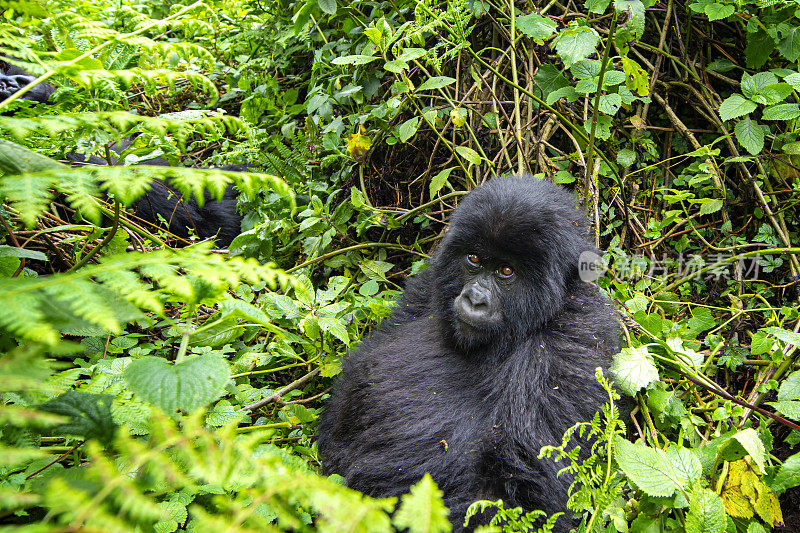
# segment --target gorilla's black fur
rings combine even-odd
[[[183,200],[183,195],[171,186],[170,181],[162,182],[154,179],[151,187],[136,205],[135,213],[139,218],[157,225],[164,221],[169,232],[184,239],[189,237],[190,230],[201,239],[215,238],[217,246],[228,247],[236,236],[240,235],[242,218],[236,210],[237,192],[232,186],[228,186],[221,200],[212,199],[210,194],[206,193],[204,206],[200,207],[194,198]],[[7,98],[35,79],[22,69],[0,60],[0,100]],[[95,156],[86,157],[76,153],[69,153],[64,156],[67,160],[78,163],[98,165],[113,165],[118,163],[115,155],[130,145],[130,141],[125,141],[120,146],[112,145],[111,160]],[[48,83],[40,83],[30,90],[20,98],[45,103],[56,89]],[[169,164],[166,159],[159,157],[139,162],[138,164],[165,166]],[[223,170],[238,171],[248,171],[246,165],[227,165],[219,168]]]
[[[181,238],[188,238],[190,232],[202,239],[214,238],[217,246],[228,247],[236,236],[240,235],[242,216],[236,211],[237,193],[232,184],[227,187],[221,200],[216,200],[206,191],[204,203],[201,207],[193,197],[185,199],[183,194],[175,189],[168,178],[166,181],[153,180],[150,188],[135,206],[135,216],[157,225],[164,221],[169,232]],[[78,154],[66,154],[66,159],[74,162],[97,165],[116,164],[116,159],[108,160],[95,156],[84,157]],[[144,165],[168,166],[167,159],[159,157],[139,162]],[[249,171],[247,165],[227,165],[218,168],[230,171]],[[125,149],[130,143],[126,141],[120,148],[112,147],[112,154]]]
[[[0,61],[0,101],[4,100],[35,80],[36,78],[32,76],[22,69],[13,65]],[[21,96],[21,100],[30,100],[38,102],[46,102],[55,90],[55,87],[47,83],[40,83]]]
[[[428,471],[442,490],[455,529],[460,531],[467,506],[476,499],[503,499],[507,507],[520,506],[527,510],[541,509],[549,513],[565,510],[569,476],[556,477],[560,464],[536,457],[542,445],[559,443],[565,430],[579,421],[589,421],[608,397],[594,377],[596,367],[608,368],[612,354],[618,351],[619,333],[615,310],[596,288],[578,279],[579,254],[595,249],[587,237],[585,216],[575,208],[575,198],[561,187],[529,177],[492,180],[470,194],[453,213],[449,230],[433,256],[429,269],[410,279],[399,305],[357,352],[347,358],[319,426],[319,452],[325,472],[343,474],[349,486],[374,496],[396,496],[404,493]],[[569,519],[560,518],[556,530],[568,530]]]

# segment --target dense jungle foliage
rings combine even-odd
[[[634,397],[630,417],[608,408],[578,430],[591,433],[594,454],[582,464],[566,440],[541,451],[576,475],[568,512],[582,515],[581,531],[750,533],[800,530],[800,316],[797,309],[800,242],[800,1],[794,0],[388,0],[231,0],[188,3],[151,0],[2,1],[0,54],[57,89],[46,104],[22,98],[30,85],[0,103],[0,527],[4,531],[450,531],[451,525],[434,481],[426,476],[401,500],[368,498],[343,486],[341,478],[320,476],[314,428],[342,359],[393,307],[407,276],[419,271],[444,230],[447,216],[461,196],[487,178],[527,172],[574,189],[588,212],[608,269],[597,283],[620,307],[626,340],[611,371],[620,394]],[[143,226],[126,211],[155,180],[168,177],[188,196],[220,195],[229,182],[237,186],[244,230],[226,252]],[[488,531],[550,530],[552,519],[483,501],[475,508],[499,510]],[[111,143],[134,139],[115,167],[71,166],[57,162],[69,153],[107,155]],[[229,163],[247,163],[252,174],[209,169]],[[173,167],[132,166],[157,155],[167,158]]]

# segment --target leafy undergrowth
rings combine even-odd
[[[435,480],[425,477],[402,499],[373,500],[319,475],[314,426],[341,360],[391,308],[407,276],[420,269],[458,198],[486,178],[526,172],[564,184],[580,195],[608,269],[596,283],[620,304],[627,343],[612,366],[617,389],[634,407],[628,416],[610,408],[574,430],[592,435],[593,455],[582,464],[566,439],[542,449],[542,460],[559,460],[577,479],[567,512],[582,516],[581,531],[694,532],[800,531],[800,403],[797,204],[800,200],[800,3],[769,0],[597,0],[535,3],[464,0],[163,2],[52,1],[44,5],[23,0],[3,6],[0,40],[5,59],[58,88],[46,104],[24,99],[22,91],[0,102],[0,351],[0,521],[13,530],[275,530],[446,531],[450,528]],[[153,182],[167,177],[186,195],[221,194],[230,182],[237,187],[244,231],[225,253],[146,225],[127,211]],[[478,502],[472,511],[497,516],[487,530],[551,529],[542,513]],[[106,156],[111,143],[132,140],[114,167],[66,166],[55,161],[68,153]],[[131,166],[157,156],[167,157],[174,168]],[[246,162],[253,173],[233,173],[210,167]]]

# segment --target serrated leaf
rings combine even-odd
[[[331,334],[347,346],[349,346],[350,342],[349,336],[346,328],[341,319],[330,317],[320,317],[318,320],[318,324],[321,330]]]
[[[69,417],[70,421],[55,428],[54,432],[80,436],[87,439],[97,439],[104,443],[110,442],[114,435],[116,428],[111,412],[111,406],[114,396],[93,394],[71,390],[39,406],[40,410]]]
[[[614,459],[629,479],[640,489],[650,496],[666,497],[674,495],[675,491],[682,487],[669,459],[663,450],[648,447],[634,444],[619,436],[614,439]]]
[[[123,375],[132,390],[140,397],[150,403],[158,406],[167,413],[172,413],[179,409],[189,412],[206,405],[218,397],[229,379],[230,371],[227,361],[217,355],[207,354],[182,361],[174,365],[159,357],[146,356],[132,361],[125,370]]]
[[[516,17],[516,28],[535,42],[540,45],[544,44],[544,41],[550,38],[555,32],[557,25],[553,19],[534,13],[532,14],[524,15]]]
[[[442,501],[443,493],[432,479],[430,474],[426,473],[421,480],[411,487],[409,493],[402,496],[400,505],[392,521],[398,531],[406,530],[412,533],[445,532],[451,531],[452,526],[448,519],[449,511]]]
[[[763,130],[757,122],[747,117],[737,123],[734,129],[735,135],[740,145],[746,149],[750,154],[755,155],[761,152],[764,146],[764,141],[765,135]]]
[[[585,59],[594,53],[600,38],[594,29],[582,26],[563,29],[555,45],[556,52],[568,68],[576,62]]]
[[[451,84],[457,80],[453,78],[445,76],[440,76],[436,77],[432,77],[428,79],[420,85],[417,89],[418,92],[435,89],[441,88]]]
[[[714,213],[718,211],[722,208],[723,204],[723,199],[715,199],[708,201],[700,203],[700,214],[710,214]]]
[[[795,332],[776,327],[768,327],[761,330],[771,335],[786,343],[796,346],[800,347],[800,333]]]
[[[794,420],[800,420],[800,401],[779,401],[777,402],[765,402],[769,405],[776,409],[780,413],[785,416]]]
[[[778,52],[791,62],[793,62],[800,58],[800,27],[787,24],[788,27],[785,32],[783,39],[781,39],[777,45]]]
[[[791,120],[800,117],[800,105],[794,103],[789,104],[781,104],[770,106],[763,111],[762,118],[765,120]]]
[[[594,129],[596,138],[600,140],[608,140],[611,135],[611,131],[612,117],[605,115],[599,115]],[[588,134],[591,130],[593,122],[594,122],[592,116],[584,122],[584,127]]]
[[[773,85],[779,82],[777,76],[771,72],[766,71],[764,72],[758,72],[751,76],[747,72],[743,73],[741,81],[741,87],[743,95],[748,98],[756,96],[769,86]]]
[[[719,495],[710,489],[699,486],[696,486],[690,494],[689,512],[686,516],[686,533],[723,533],[727,524],[727,518],[723,502]]]
[[[786,379],[780,385],[777,397],[779,401],[783,401],[800,400],[800,371],[795,371]]]
[[[723,19],[733,14],[735,6],[728,4],[722,4],[712,3],[714,4],[707,5],[704,10],[705,14],[708,16],[709,21],[714,21]]]
[[[691,450],[677,446],[672,446],[666,453],[672,464],[675,472],[679,479],[687,484],[699,479],[702,473],[702,465],[697,455]]]
[[[474,150],[468,147],[462,146],[458,146],[454,149],[460,156],[475,165],[479,165],[481,162],[481,158],[479,154]]]
[[[719,113],[722,120],[725,121],[740,117],[749,114],[757,108],[756,104],[739,94],[733,94],[722,102],[719,109]]]
[[[771,486],[772,490],[779,495],[789,489],[800,485],[800,452],[789,457],[780,467]]]
[[[598,104],[599,111],[607,115],[614,115],[618,111],[622,104],[620,95],[616,93],[610,93],[601,95]]]
[[[615,377],[614,381],[617,386],[630,396],[634,396],[638,390],[646,387],[659,378],[658,371],[646,347],[626,347],[618,354],[614,356],[610,370]]]
[[[795,72],[784,77],[784,81],[790,84],[794,90],[800,91],[800,73]]]

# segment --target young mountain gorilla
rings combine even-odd
[[[503,499],[506,506],[551,512],[564,511],[571,478],[555,476],[561,465],[537,456],[542,445],[559,443],[565,430],[579,421],[589,421],[608,397],[594,378],[596,367],[608,368],[612,354],[618,351],[619,333],[615,309],[595,288],[579,278],[579,255],[594,248],[587,238],[585,216],[575,208],[575,198],[558,186],[529,177],[492,180],[470,194],[453,213],[448,231],[425,272],[410,278],[398,307],[356,353],[347,358],[319,426],[319,452],[325,472],[343,475],[349,486],[373,496],[396,496],[404,493],[428,471],[441,488],[455,529],[461,531],[467,506],[476,499]],[[570,520],[561,517],[555,530],[568,531]]]

